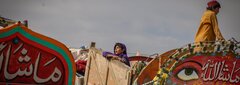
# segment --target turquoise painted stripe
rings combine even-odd
[[[68,84],[70,85],[73,83],[71,83],[73,76],[70,76],[74,74],[73,73],[72,68],[69,67],[73,67],[72,66],[71,62],[67,55],[64,51],[65,50],[63,50],[55,45],[51,43],[45,41],[39,38],[33,36],[25,31],[20,28],[22,27],[17,26],[17,27],[7,32],[2,33],[0,34],[0,38],[6,37],[11,35],[17,32],[18,32],[26,37],[31,40],[39,43],[44,46],[48,47],[56,51],[62,55],[63,55],[64,58],[68,64],[69,73],[68,82],[69,80]]]

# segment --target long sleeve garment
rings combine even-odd
[[[224,41],[224,39],[219,29],[218,24],[217,18],[215,12],[211,11],[212,10],[208,10],[206,11],[205,11],[201,19],[200,25],[198,29],[197,33],[195,37],[195,42],[211,41],[221,40],[223,39]]]
[[[123,63],[124,63],[129,66],[130,66],[130,63],[127,55],[125,54],[121,54],[117,55],[110,52],[107,52],[105,51],[101,54],[105,57],[109,54],[117,56],[121,58],[122,60],[123,58]]]

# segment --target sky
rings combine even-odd
[[[179,48],[193,42],[196,31],[197,32],[201,17],[206,8],[208,0],[1,0],[0,5],[0,16],[12,19],[18,21],[28,20],[29,28],[34,31],[55,39],[65,44],[66,46],[71,47],[78,48],[82,46],[89,46],[91,42],[96,42],[96,47],[112,53],[114,44],[118,42],[124,43],[127,47],[128,54],[135,53],[138,51],[144,55],[149,55],[157,53],[161,54],[172,49]],[[218,23],[223,36],[227,41],[233,37],[240,42],[240,4],[240,0],[218,0],[222,7],[218,15]]]

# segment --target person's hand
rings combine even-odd
[[[124,62],[124,60],[123,59],[119,57],[114,55],[108,54],[106,57],[109,59],[118,60],[122,62]]]
[[[108,59],[119,60],[119,57],[114,55],[109,54],[105,57]]]
[[[119,60],[119,57],[117,56],[112,56],[112,59],[117,60]]]
[[[118,60],[122,62],[123,62],[125,61],[121,58],[117,56],[113,55],[112,55],[108,57],[114,60]]]
[[[123,62],[125,61],[121,58],[117,56],[116,56],[112,59],[120,60],[119,61]]]
[[[109,58],[113,58],[114,56],[115,55],[107,54],[106,57]]]

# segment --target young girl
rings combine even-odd
[[[105,57],[109,59],[116,59],[126,64],[126,65],[130,66],[129,60],[127,54],[127,50],[125,45],[121,43],[116,43],[114,47],[114,54],[110,52],[104,52],[101,54]]]

